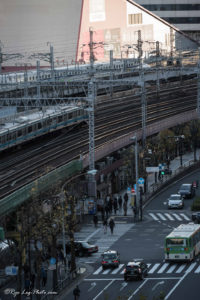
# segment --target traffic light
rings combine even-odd
[[[165,170],[161,170],[161,175],[165,175]]]

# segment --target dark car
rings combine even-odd
[[[74,243],[75,251],[75,255],[81,257],[85,255],[90,255],[90,254],[98,252],[98,246],[90,244],[89,242],[81,241],[75,241]],[[67,254],[71,252],[71,246],[70,242],[67,242],[66,245],[66,252]]]
[[[148,273],[148,268],[147,264],[142,261],[131,261],[133,262],[128,262],[124,270],[124,280],[127,281],[129,279],[138,279],[143,280],[146,275],[147,277]]]
[[[114,250],[108,250],[110,251],[105,251],[102,255],[102,262],[101,260],[102,268],[104,269],[108,267],[119,267],[120,261],[120,256],[118,252]]]
[[[192,198],[195,194],[195,190],[192,184],[182,184],[178,192],[178,194],[182,195],[183,198]]]
[[[192,221],[196,223],[200,224],[200,212],[196,212],[192,214]]]

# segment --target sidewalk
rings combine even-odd
[[[111,235],[109,227],[106,235],[104,232],[102,224],[101,214],[102,213],[98,212],[98,218],[99,220],[97,229],[94,227],[92,215],[84,217],[81,224],[79,232],[75,232],[75,240],[81,240],[88,241],[93,244],[97,244],[99,248],[99,251],[87,258],[77,258],[77,266],[80,267],[78,276],[67,288],[66,284],[69,284],[68,279],[63,280],[66,276],[64,270],[64,265],[59,262],[59,277],[60,287],[59,291],[63,289],[64,293],[63,295],[62,291],[60,296],[50,294],[45,300],[51,299],[55,299],[62,300],[66,299],[66,295],[81,278],[87,273],[87,269],[91,267],[94,262],[99,258],[104,251],[111,248],[114,243],[130,229],[134,225],[133,220],[133,212],[129,198],[127,209],[127,216],[124,216],[124,212],[123,209],[117,210],[117,214],[112,213],[112,216],[115,220],[116,225],[114,230],[114,234]],[[180,157],[176,158],[170,162],[170,168],[172,171],[172,175],[164,175],[162,182],[155,184],[155,177],[154,173],[148,174],[148,191],[147,196],[144,200],[148,200],[155,191],[162,187],[162,185],[167,183],[167,181],[184,171],[187,167],[193,165],[193,153],[187,153],[182,156],[183,167],[180,167]],[[9,294],[5,296],[5,289],[12,289],[16,292],[16,283],[9,284],[9,283],[0,289],[0,300],[13,299],[15,298]],[[48,276],[46,286],[41,288],[49,293],[52,289],[52,276],[53,272],[50,270],[48,270]],[[123,190],[118,194],[122,195],[122,200],[124,195],[127,190]],[[200,152],[199,148],[197,152],[197,156],[199,159]],[[35,300],[37,296],[33,295],[32,299]],[[21,299],[30,299],[25,296]]]

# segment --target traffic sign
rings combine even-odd
[[[131,187],[127,187],[127,193],[131,193]]]
[[[139,184],[144,184],[144,178],[139,178],[138,181]]]
[[[135,193],[135,189],[133,187],[131,190],[131,193]]]
[[[5,269],[5,274],[8,275],[14,276],[18,274],[18,267],[14,266],[7,266]]]

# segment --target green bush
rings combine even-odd
[[[191,206],[191,210],[193,211],[197,211],[200,210],[200,197],[198,196],[197,198],[196,196]]]

